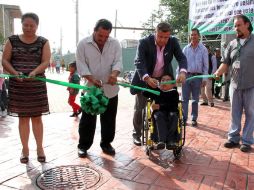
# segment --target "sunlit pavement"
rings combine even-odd
[[[154,152],[150,160],[146,155],[143,147],[138,147],[132,144],[132,117],[133,113],[134,97],[129,94],[129,89],[122,87],[119,96],[119,105],[117,119],[117,130],[115,139],[112,145],[116,148],[116,154],[114,157],[106,155],[102,152],[99,145],[100,139],[100,124],[98,119],[97,128],[93,146],[88,151],[88,157],[82,159],[77,156],[78,126],[79,118],[70,118],[71,110],[67,102],[68,92],[65,87],[57,86],[53,84],[48,84],[48,89],[51,114],[43,117],[44,123],[44,141],[45,151],[47,158],[47,163],[43,164],[37,162],[36,153],[36,147],[32,134],[30,137],[30,160],[28,164],[21,164],[19,160],[21,148],[17,126],[17,118],[10,117],[0,118],[0,190],[17,189],[39,189],[35,183],[36,177],[42,172],[58,166],[77,165],[88,165],[93,167],[100,171],[104,181],[92,189],[108,190],[106,189],[155,190],[182,189],[194,190],[199,189],[254,189],[254,150],[250,153],[242,153],[239,148],[231,149],[224,148],[223,144],[226,140],[229,123],[229,102],[225,103],[220,100],[215,100],[215,107],[200,107],[198,123],[198,128],[193,128],[187,125],[186,142],[181,159],[177,162],[170,151],[166,151]],[[58,75],[56,74],[48,74],[49,78],[67,81],[68,77],[67,73]]]

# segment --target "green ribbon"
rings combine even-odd
[[[215,75],[195,75],[197,76],[193,76],[186,79],[186,81],[192,80],[198,78],[215,78]],[[162,82],[159,84],[175,84],[176,82],[176,80],[172,80],[168,81]]]
[[[66,86],[72,88],[79,89],[87,91],[84,96],[83,95],[80,99],[81,105],[82,110],[83,110],[87,113],[93,115],[97,115],[105,112],[107,108],[108,102],[108,98],[104,96],[102,90],[93,86],[84,86],[77,84],[66,82],[51,79],[40,77],[29,77],[25,75],[16,75],[4,74],[0,74],[0,78],[30,78],[41,81],[63,86]],[[117,84],[122,86],[131,88],[135,88],[139,90],[147,91],[157,95],[161,94],[160,93],[160,92],[153,90],[136,86],[124,83],[117,82]]]
[[[79,85],[79,84],[72,83],[61,81],[51,79],[40,77],[29,77],[25,75],[16,75],[4,74],[0,74],[0,78],[30,78],[38,80],[45,82],[49,82],[50,83],[59,85],[64,86],[66,86],[72,88],[84,90],[90,90],[91,87]]]
[[[21,78],[30,78],[45,82],[47,82],[58,85],[65,86],[72,88],[79,89],[87,91],[84,96],[83,95],[80,99],[82,109],[87,113],[93,115],[97,115],[105,112],[106,111],[109,100],[107,97],[105,97],[102,90],[94,86],[84,86],[77,84],[66,82],[51,79],[40,77],[29,77],[24,75],[20,75],[0,74],[0,78],[16,78],[14,77]],[[147,91],[156,95],[160,95],[160,93],[161,92],[150,89],[132,85],[126,83],[118,82],[115,84],[125,87],[134,88],[143,91]],[[199,76],[194,76],[186,79],[186,81],[191,80],[197,78],[213,78],[216,76],[212,75],[197,75]],[[160,84],[172,84],[176,83],[176,80],[173,80],[169,81],[163,82]]]
[[[69,87],[77,89],[86,90],[90,90],[90,87],[86,86],[84,86],[77,84],[71,83],[55,80],[50,79],[46,78],[38,77],[30,77],[23,75],[16,75],[4,74],[0,74],[0,78],[16,78],[14,77],[21,78],[32,78],[38,80],[55,84]],[[158,91],[152,90],[147,88],[143,88],[138,86],[131,85],[126,83],[117,82],[116,84],[125,87],[134,88],[143,91],[147,91],[156,95],[160,95],[160,92]]]
[[[143,87],[136,86],[126,83],[117,82],[116,84],[124,87],[134,88],[142,91],[146,91],[152,93],[156,95],[160,95],[160,92],[158,91],[146,88],[141,88]]]

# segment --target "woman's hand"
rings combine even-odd
[[[31,78],[35,77],[37,73],[34,71],[33,71],[29,73],[28,77],[32,77]]]
[[[15,74],[17,77],[15,79],[20,82],[23,82],[23,78],[21,76],[24,74],[21,72],[16,72]]]

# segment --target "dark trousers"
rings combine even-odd
[[[145,107],[146,107],[147,100],[148,99],[141,94],[140,92],[136,94],[135,99],[134,111],[133,122],[134,129],[133,132],[133,137],[136,138],[140,138],[142,134],[141,133],[143,127],[142,112]]]
[[[167,143],[172,142],[176,142],[177,138],[177,130],[178,118],[178,114],[174,112],[169,112],[157,111],[153,113],[158,139],[159,142],[163,142]]]
[[[116,119],[118,100],[118,96],[116,96],[110,99],[108,104],[107,109],[103,114],[100,114],[101,130],[101,141],[100,146],[105,146],[109,144],[113,141],[115,134]],[[78,147],[79,148],[87,150],[90,148],[93,142],[96,126],[96,124],[97,116],[92,115],[88,114],[83,111],[82,112],[82,116],[80,120],[79,127],[79,135],[80,137]]]
[[[226,81],[228,82],[225,82],[224,95],[223,99],[225,100],[229,100],[229,93],[230,81]]]

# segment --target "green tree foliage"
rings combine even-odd
[[[155,27],[159,22],[163,21],[167,22],[171,25],[172,29],[172,34],[177,36],[180,40],[185,41],[184,39],[187,39],[188,25],[189,2],[189,0],[160,0],[160,4],[158,10],[153,12],[147,22],[143,24],[143,27],[147,27],[150,26],[151,28],[151,23],[153,23],[153,27]],[[142,35],[142,36],[146,36],[148,33],[146,30]]]

